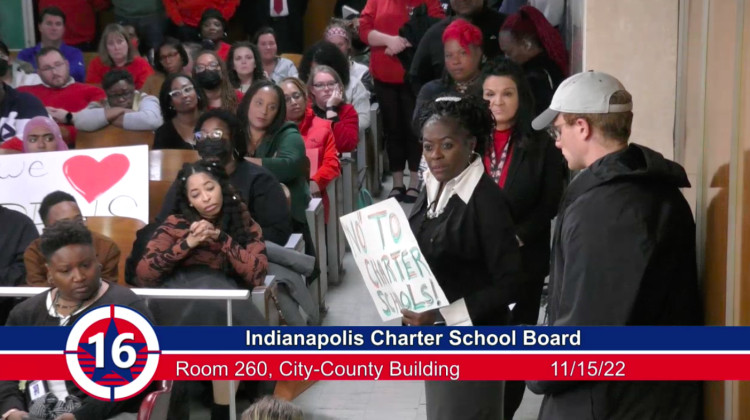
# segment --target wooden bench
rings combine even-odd
[[[88,149],[108,147],[115,147],[147,144],[150,150],[153,146],[154,138],[154,133],[150,131],[135,131],[127,130],[111,125],[99,130],[91,132],[78,131],[75,146],[76,149]]]
[[[151,150],[149,153],[149,179],[153,181],[159,181],[163,180],[174,181],[185,163],[192,163],[198,161],[200,157],[197,151],[186,149],[163,149],[159,150]]]
[[[127,286],[124,279],[125,265],[126,260],[131,254],[137,231],[145,226],[145,223],[140,220],[128,217],[114,216],[93,216],[86,219],[86,224],[90,231],[98,233],[111,239],[118,247],[121,253],[118,265],[118,285]]]

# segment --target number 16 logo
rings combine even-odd
[[[116,401],[127,399],[140,393],[150,384],[157,369],[160,351],[157,337],[149,321],[137,312],[124,306],[112,305],[92,310],[79,319],[72,328],[67,340],[65,353],[67,365],[75,383],[82,390],[93,397],[101,400]]]

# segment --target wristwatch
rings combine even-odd
[[[65,116],[65,120],[66,124],[70,125],[72,124],[73,116],[71,112],[67,112],[67,113]]]

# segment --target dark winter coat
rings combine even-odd
[[[695,226],[691,210],[679,189],[690,186],[684,168],[650,149],[632,144],[623,150],[602,157],[580,173],[570,184],[562,200],[554,233],[548,310],[549,324],[555,326],[638,326],[701,325],[702,317],[697,277]],[[528,381],[528,386],[535,393],[545,395],[539,419],[571,420],[604,419],[670,419],[689,420],[702,418],[702,384],[698,382],[610,382]]]

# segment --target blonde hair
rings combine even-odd
[[[345,91],[346,87],[345,87],[339,74],[332,67],[325,65],[317,65],[311,70],[308,78],[307,85],[308,92],[312,92],[314,83],[315,76],[320,73],[326,73],[332,76],[339,85],[341,89],[342,97],[342,103],[347,102]]]
[[[123,26],[113,23],[106,26],[101,36],[98,48],[98,54],[103,64],[112,67],[116,65],[112,60],[107,49],[107,41],[110,35],[114,34],[118,34],[122,36],[127,44],[128,48],[126,63],[126,65],[131,63],[135,57],[135,53],[131,45],[130,38]]]
[[[264,396],[251,405],[242,415],[241,420],[303,420],[304,416],[302,410],[289,402],[269,396]]]
[[[283,88],[284,83],[292,83],[301,93],[307,102],[308,96],[307,88],[303,81],[296,77],[286,77],[279,82],[278,86]]]
[[[605,138],[624,143],[628,141],[631,134],[633,115],[631,110],[626,112],[596,113],[587,114],[583,113],[562,113],[563,118],[568,125],[572,124],[578,119],[584,119],[590,126],[599,130]],[[619,90],[610,97],[609,104],[627,104],[632,103],[632,97],[630,93],[624,90]]]

